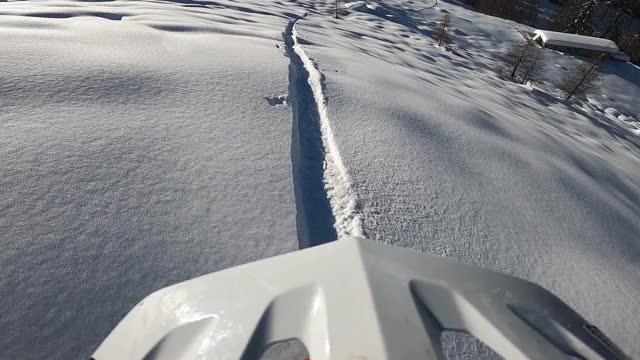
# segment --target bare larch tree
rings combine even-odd
[[[596,90],[602,77],[600,67],[604,57],[594,58],[592,62],[584,62],[569,71],[561,81],[558,88],[566,95],[566,99],[569,99],[573,96],[585,96]]]
[[[437,26],[436,31],[436,39],[438,42],[438,46],[442,46],[443,44],[447,44],[450,39],[451,35],[450,30],[451,23],[451,19],[449,14],[444,14]]]
[[[524,83],[528,80],[536,80],[538,74],[543,62],[542,61],[541,50],[534,41],[529,39],[514,43],[503,57],[498,65],[499,71],[512,80],[516,82]]]
[[[521,84],[525,84],[528,80],[533,83],[541,83],[542,76],[540,76],[543,62],[543,51],[535,47],[530,61],[527,61],[523,67],[524,72],[522,76]]]

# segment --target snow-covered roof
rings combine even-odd
[[[599,51],[610,53],[618,53],[619,49],[615,42],[607,39],[598,38],[580,35],[549,31],[545,30],[535,30],[536,38],[541,38],[545,46],[546,45],[552,45]]]

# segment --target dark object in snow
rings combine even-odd
[[[287,105],[287,103],[288,99],[286,95],[281,95],[283,96],[277,96],[269,97],[265,96],[264,99],[272,106],[283,105]]]

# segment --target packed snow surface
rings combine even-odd
[[[568,102],[554,92],[559,79],[584,59],[545,49],[544,85],[520,85],[505,80],[496,70],[496,60],[531,28],[474,12],[457,3],[400,1],[359,1],[341,9],[339,20],[332,17],[332,2],[299,1],[217,0],[75,2],[66,0],[0,3],[2,41],[0,83],[0,230],[0,359],[79,359],[87,357],[129,309],[151,291],[202,274],[352,234],[444,256],[528,279],[549,289],[601,329],[633,357],[639,357],[637,312],[640,302],[640,70],[630,63],[608,62],[601,88],[586,99]],[[445,341],[464,360],[492,356],[477,343],[454,339]],[[450,47],[437,47],[432,37],[441,15],[450,13],[453,27]]]
[[[305,96],[313,100],[307,107],[311,110],[305,113],[296,108],[296,119],[299,124],[306,121],[315,121],[321,136],[317,146],[322,148],[323,153],[322,164],[323,171],[317,175],[325,178],[323,186],[331,207],[330,215],[333,219],[331,226],[335,228],[336,234],[332,237],[339,239],[352,236],[362,236],[361,216],[358,212],[358,200],[352,188],[352,182],[348,171],[344,165],[335,141],[327,113],[327,102],[324,92],[322,81],[322,75],[312,60],[308,56],[299,42],[295,24],[299,19],[291,21],[285,33],[285,39],[294,70],[303,74],[296,74],[297,78],[301,76],[302,86],[309,89],[311,93],[305,94],[303,89],[292,94],[299,108]],[[309,151],[308,147],[298,147],[298,156],[303,157],[305,152]],[[318,243],[313,239],[308,239],[309,245]],[[314,218],[308,218],[308,222],[314,222]],[[300,132],[300,136],[307,135]]]

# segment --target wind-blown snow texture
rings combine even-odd
[[[639,357],[637,310],[640,306],[640,108],[640,69],[630,64],[609,63],[601,93],[572,105],[554,95],[555,84],[579,59],[545,49],[547,83],[541,90],[504,81],[495,71],[495,59],[529,27],[483,15],[449,2],[419,12],[426,4],[410,1],[352,2],[340,21],[330,17],[331,2],[227,1],[185,0],[178,2],[120,1],[85,3],[67,1],[0,3],[0,29],[3,49],[0,53],[0,157],[0,308],[0,358],[86,358],[121,317],[145,295],[162,286],[222,268],[296,249],[301,231],[301,194],[318,184],[301,181],[309,168],[320,175],[330,201],[331,177],[346,189],[340,206],[330,203],[332,222],[339,218],[336,209],[343,209],[368,238],[438,254],[525,278],[548,288],[598,326],[633,357]],[[434,46],[432,38],[436,23],[443,13],[452,14],[453,42],[465,48],[457,55]],[[452,341],[466,360],[490,355],[474,343]],[[297,108],[315,106],[316,122],[303,133]],[[301,66],[307,82],[292,83],[290,66]],[[295,152],[316,151],[321,144],[321,152],[300,158]],[[302,64],[284,56],[294,50]],[[337,161],[328,172],[327,158]]]
[[[288,60],[275,45],[282,42],[281,33],[288,22],[287,7],[264,9],[256,4],[244,9],[130,1],[93,3],[53,2],[0,4],[0,63],[0,214],[0,359],[85,359],[132,306],[156,289],[216,270],[297,249],[294,199],[290,157],[291,113],[288,107],[272,106],[263,98],[288,92]]]

